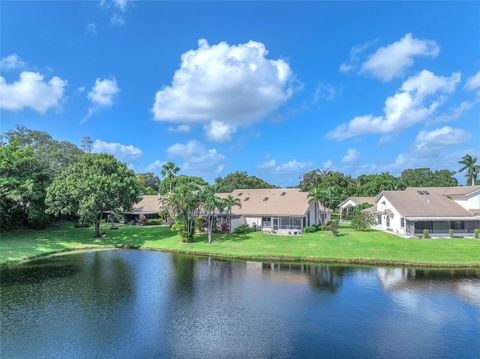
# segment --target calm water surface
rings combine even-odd
[[[148,251],[116,250],[73,254],[45,259],[1,272],[1,354],[3,358],[159,358],[168,357],[191,358],[320,358],[480,358],[480,271],[448,271],[285,264],[221,261]]]

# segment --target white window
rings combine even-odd
[[[403,229],[405,226],[405,220],[406,219],[402,218],[400,220],[400,225]]]

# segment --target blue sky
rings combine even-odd
[[[188,174],[199,175],[209,180],[236,170],[245,170],[278,185],[295,185],[302,173],[314,168],[340,170],[352,175],[389,171],[397,176],[404,168],[421,167],[458,169],[457,160],[467,152],[479,155],[480,111],[480,3],[454,3],[408,2],[402,3],[242,2],[149,2],[118,0],[94,2],[1,2],[1,49],[0,110],[2,132],[19,124],[51,133],[54,137],[80,144],[82,136],[89,135],[95,142],[95,151],[113,153],[139,172],[150,170],[158,172],[163,162],[173,160]]]

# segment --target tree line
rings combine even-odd
[[[202,211],[212,218],[211,214],[221,212],[222,205],[218,198],[212,198],[212,193],[224,192],[229,193],[236,189],[259,188],[274,188],[275,186],[246,172],[234,172],[219,178],[211,185],[199,177],[178,174],[178,167],[168,162],[162,169],[160,177],[150,172],[137,174],[111,155],[86,153],[70,142],[56,140],[47,133],[18,126],[15,130],[9,131],[1,136],[0,147],[0,225],[2,230],[22,227],[41,228],[59,218],[73,220],[80,225],[96,225],[96,236],[100,235],[99,225],[103,214],[107,212],[113,215],[130,210],[143,194],[158,194],[165,200],[170,211],[170,219],[177,230],[184,233],[186,239],[190,238],[197,214]],[[349,196],[375,196],[383,190],[399,190],[413,186],[456,186],[455,172],[447,169],[433,171],[428,168],[405,169],[398,178],[388,173],[362,175],[355,178],[338,171],[314,170],[303,174],[298,185],[301,190],[309,192],[309,199],[332,209]],[[476,183],[480,168],[475,157],[466,154],[460,162],[460,170],[465,172],[468,185]]]

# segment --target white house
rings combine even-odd
[[[363,211],[374,215],[376,220],[376,228],[390,231],[403,235],[421,235],[426,228],[432,236],[440,236],[448,234],[451,228],[457,234],[472,234],[476,228],[480,228],[480,186],[458,186],[456,187],[422,187],[408,188],[403,191],[383,191],[375,198],[374,206]]]
[[[296,188],[277,188],[273,189],[242,189],[234,190],[231,195],[240,200],[241,207],[233,207],[232,230],[242,225],[253,226],[266,231],[275,231],[279,233],[292,234],[297,234],[301,232],[305,226],[309,226],[327,223],[331,218],[331,211],[313,203],[309,203],[307,192],[303,192]],[[231,193],[217,193],[217,196],[225,198]]]
[[[349,215],[352,210],[355,207],[362,204],[368,204],[373,206],[374,204],[375,197],[357,197],[353,196],[346,199],[346,200],[339,204],[340,214],[341,218],[344,215]]]

